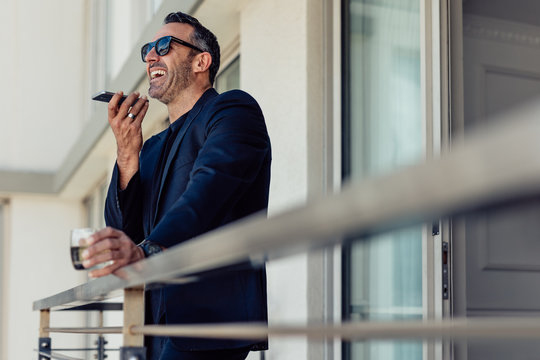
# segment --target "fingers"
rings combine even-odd
[[[117,241],[113,241],[108,239],[89,247],[83,252],[82,256],[84,260],[82,265],[86,268],[90,268],[96,265],[101,264],[108,261],[114,260],[115,257],[120,257],[116,254],[122,250],[117,246]]]
[[[146,96],[142,96],[142,97],[138,99],[129,111],[128,116],[131,112],[131,114],[135,115],[135,118],[127,117],[132,121],[136,121],[140,118],[142,123],[142,118],[146,112],[147,111],[143,109],[147,109],[149,103]],[[144,113],[142,117],[140,117],[142,110]]]
[[[144,258],[144,255],[140,254],[142,252],[124,232],[110,227],[95,232],[87,241],[90,245],[82,254],[83,260],[83,266],[86,268],[91,268],[97,265],[109,262],[111,263],[102,268],[92,270],[89,274],[90,277],[98,277],[108,275],[126,265]]]
[[[139,99],[140,93],[138,92],[132,92],[120,106],[119,110],[118,111],[118,115],[119,115],[123,118],[127,117],[129,109],[136,104],[135,104],[137,99]]]
[[[106,250],[89,257],[84,261],[83,262],[83,266],[86,268],[91,268],[99,264],[110,263],[108,264],[113,264],[114,262],[112,261],[115,256],[114,254],[119,251],[117,250]]]
[[[107,238],[116,237],[120,237],[125,234],[121,231],[117,229],[110,227],[106,227],[102,229],[97,231],[90,236],[87,240],[90,246],[91,245],[92,245],[103,240]]]
[[[116,93],[115,94],[109,102],[108,105],[108,113],[109,119],[112,119],[117,115],[118,111],[118,104],[123,95],[123,91],[120,91]]]
[[[123,266],[118,264],[114,263],[112,264],[102,268],[93,270],[88,273],[90,274],[88,274],[90,278],[96,278],[109,275],[119,269],[119,268]]]
[[[84,260],[83,265],[88,268],[105,261],[113,260],[112,255],[113,257],[114,252],[119,250],[122,246],[122,237],[125,237],[124,241],[131,241],[124,233],[111,227],[107,227],[94,233],[94,234],[87,239],[88,247],[82,254]]]
[[[109,102],[108,107],[108,113],[109,123],[115,119],[122,119],[126,117],[130,108],[139,97],[139,92],[133,92],[123,101],[121,105],[119,104],[121,99],[123,96],[123,92],[119,91],[113,96]]]
[[[127,118],[130,113],[137,117],[129,117],[129,122],[136,121],[141,123],[149,104],[147,96],[143,96],[139,98],[140,94],[139,92],[132,92],[120,106],[119,103],[123,95],[123,91],[118,91],[111,99],[108,105],[108,112],[109,122],[117,121]],[[140,111],[144,111],[141,117],[137,116],[142,112]]]

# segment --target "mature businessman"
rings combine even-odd
[[[261,109],[251,96],[239,90],[218,94],[212,87],[220,62],[219,46],[215,36],[191,16],[179,12],[169,14],[152,41],[142,47],[141,53],[150,83],[149,95],[167,105],[170,123],[168,129],[148,139],[143,145],[141,124],[149,106],[147,99],[134,92],[120,105],[121,91],[114,96],[108,106],[109,122],[117,142],[117,157],[106,202],[105,216],[108,227],[93,235],[90,246],[85,254],[85,268],[113,259],[113,264],[90,273],[93,278],[112,274],[121,267],[160,252],[200,234],[267,208],[271,157],[270,143]],[[146,322],[154,324],[204,323],[250,321],[267,321],[265,270],[247,265],[224,270],[218,275],[204,277],[201,281],[179,286],[170,286],[146,292]],[[267,341],[153,337],[145,339],[149,359],[245,359],[250,350],[267,349]]]

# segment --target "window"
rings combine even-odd
[[[104,213],[105,203],[107,193],[108,189],[108,185],[107,181],[101,183],[88,197],[84,199],[83,204],[85,209],[86,217],[86,226],[94,228],[101,228],[105,227]]]
[[[151,19],[156,6],[160,4],[150,0],[108,0],[107,25],[107,56],[107,74],[109,80],[115,79],[118,75],[124,64],[134,48],[139,48],[143,45],[137,43],[141,34]]]
[[[343,79],[345,100],[343,106],[344,178],[362,179],[391,172],[402,166],[423,160],[424,142],[422,118],[420,63],[420,0],[343,0],[343,28],[344,48]],[[422,294],[422,226],[408,228],[356,240],[344,247],[343,318],[348,319],[376,321],[421,318],[423,313]],[[344,344],[344,359],[415,359],[422,359],[422,342],[385,341],[371,341]]]
[[[91,11],[89,27],[89,42],[88,49],[90,58],[89,69],[89,96],[108,88],[111,83],[119,74],[134,49],[140,49],[140,36],[163,2],[162,0],[104,0],[104,1],[91,1]],[[90,112],[102,106],[95,102],[89,102]],[[141,70],[145,68],[141,64]]]
[[[235,89],[240,89],[240,57],[238,56],[227,65],[219,74],[216,78],[215,83],[215,89],[220,93],[230,90]]]

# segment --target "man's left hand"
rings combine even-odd
[[[110,275],[120,268],[137,261],[141,260],[145,258],[144,253],[123,231],[108,227],[98,231],[88,238],[89,247],[83,252],[82,256],[84,260],[83,265],[86,268],[90,268],[98,264],[113,260],[112,264],[99,269],[93,270],[89,273],[89,277],[94,278]]]

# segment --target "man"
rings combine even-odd
[[[219,45],[214,35],[191,16],[179,12],[170,14],[152,41],[141,48],[141,55],[147,66],[147,74],[150,82],[149,95],[167,105],[171,124],[168,129],[147,140],[143,146],[141,124],[149,106],[146,98],[132,92],[120,106],[121,92],[115,94],[108,106],[109,122],[117,142],[117,158],[106,202],[105,216],[108,227],[95,233],[90,240],[91,245],[83,255],[85,268],[113,259],[113,264],[91,272],[89,276],[98,277],[113,273],[121,267],[140,260],[210,230],[267,208],[271,158],[270,143],[261,110],[255,100],[244,92],[237,90],[218,95],[212,87],[219,65]],[[218,275],[205,276],[200,281],[184,285],[169,286],[146,292],[146,323],[161,324],[267,321],[265,270],[247,265],[224,270]],[[250,350],[267,349],[267,343],[247,340],[219,340],[156,337],[145,339],[149,359],[245,359]]]

